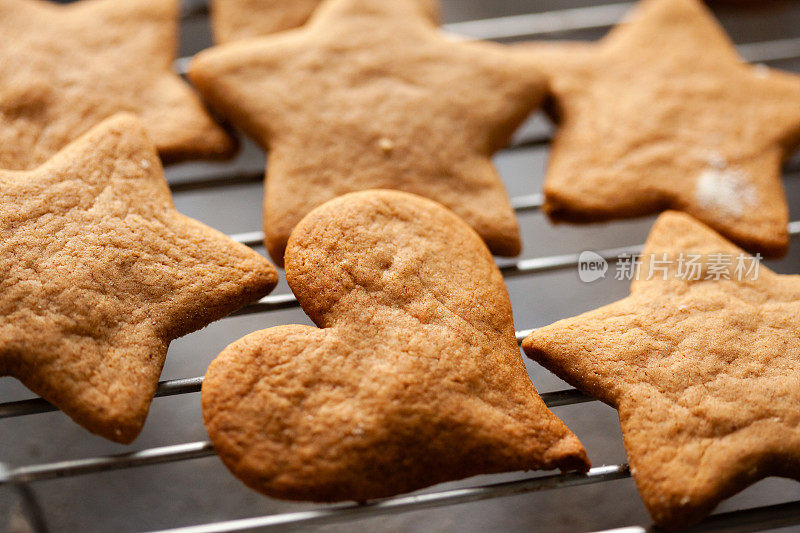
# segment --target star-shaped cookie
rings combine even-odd
[[[263,257],[199,222],[183,216],[174,209],[158,155],[139,120],[131,115],[118,115],[102,123],[32,172],[0,171],[0,316],[0,376],[13,376],[89,430],[116,442],[130,443],[140,432],[156,387],[170,340],[198,329],[269,292],[277,282],[276,270]]]
[[[781,182],[781,162],[800,139],[800,76],[745,64],[708,9],[697,0],[642,0],[629,18],[599,43],[535,43],[522,45],[550,79],[554,112],[559,128],[553,144],[545,183],[546,211],[558,220],[589,221],[642,215],[670,208],[687,212],[747,249],[773,256],[785,253],[789,243],[787,231],[788,212]]]
[[[544,404],[528,377],[515,338],[510,301],[500,272],[481,238],[457,216],[433,201],[399,191],[362,191],[337,198],[312,211],[293,232],[286,254],[286,279],[309,317],[322,329],[299,325],[281,326],[253,333],[228,346],[209,367],[202,389],[203,417],[215,450],[234,474],[255,490],[281,498],[322,501],[367,500],[409,491],[437,483],[479,474],[524,469],[588,470],[589,464],[580,442]]]
[[[290,232],[305,214],[325,201],[348,192],[374,188],[397,189],[431,198],[452,209],[476,229],[496,255],[518,255],[521,246],[517,221],[503,185],[489,157],[506,143],[514,130],[539,103],[545,88],[544,80],[521,55],[496,44],[456,42],[443,37],[434,23],[436,4],[429,0],[332,0],[323,4],[304,28],[259,39],[231,43],[197,54],[188,74],[208,101],[270,151],[264,204],[266,244],[274,260],[281,261]]]
[[[800,277],[775,274],[701,223],[683,213],[667,212],[657,220],[645,247],[639,273],[627,299],[535,331],[522,344],[529,356],[577,387],[618,409],[632,473],[647,507],[657,524],[670,528],[683,527],[703,519],[721,500],[765,477],[775,475],[800,479]],[[699,268],[687,267],[692,260]]]
[[[96,124],[118,112],[132,112],[141,118],[164,159],[170,161],[199,157],[217,158],[231,155],[236,147],[235,141],[213,121],[191,88],[172,71],[177,46],[178,0],[85,0],[66,5],[39,0],[0,0],[0,109],[0,168],[22,170],[35,168]]]
[[[307,21],[322,0],[211,0],[211,19],[214,38],[217,43],[223,43],[241,39],[248,39],[299,27]]]

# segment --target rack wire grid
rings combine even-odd
[[[229,474],[215,456],[203,428],[198,394],[206,367],[225,345],[252,331],[278,324],[309,323],[282,279],[275,293],[219,322],[172,344],[155,401],[141,437],[130,447],[123,448],[85,432],[43,399],[35,398],[11,378],[0,380],[0,520],[0,527],[15,532],[57,530],[166,530],[188,532],[243,531],[317,527],[325,531],[361,528],[373,531],[559,531],[594,530],[645,531],[651,524],[629,475],[615,411],[568,387],[546,371],[527,360],[528,372],[548,405],[574,430],[586,447],[595,466],[588,474],[516,473],[480,477],[436,486],[416,493],[363,504],[317,505],[275,501],[250,491]],[[498,260],[510,291],[520,340],[534,327],[582,312],[627,296],[629,282],[611,275],[592,284],[580,283],[575,269],[579,251],[590,249],[613,261],[620,253],[637,253],[652,223],[653,217],[586,226],[551,225],[538,210],[551,126],[538,114],[522,128],[511,145],[494,159],[506,182],[523,229],[524,259]],[[445,29],[468,37],[506,41],[530,38],[598,38],[630,9],[631,3],[607,4],[561,0],[474,2],[443,0]],[[188,163],[166,169],[178,209],[230,234],[236,240],[261,250],[260,216],[264,153],[245,141],[241,155],[229,163]],[[746,60],[800,71],[800,6],[784,3],[755,2],[750,6],[721,6],[716,10]],[[696,531],[760,531],[800,525],[800,485],[776,478],[763,481],[727,501]],[[200,1],[184,4],[182,50],[187,56],[210,44],[206,5]],[[796,158],[785,165],[785,183],[792,213],[791,235],[800,236],[800,164]],[[797,273],[800,261],[797,241],[788,256],[768,266],[781,273]],[[186,56],[175,63],[179,72],[186,68]]]

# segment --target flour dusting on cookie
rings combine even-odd
[[[751,208],[757,205],[757,192],[755,188],[750,182],[746,173],[740,170],[725,168],[709,168],[702,171],[697,181],[696,194],[698,204],[708,209],[718,209],[730,214],[738,216],[742,215],[746,209]]]

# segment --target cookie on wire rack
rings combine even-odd
[[[175,210],[156,150],[137,117],[121,114],[99,124],[37,169],[24,172],[0,171],[0,316],[0,376],[14,377],[92,432],[116,442],[129,443],[141,432],[171,340],[200,328],[269,293],[277,283],[277,273],[270,263],[257,253]]]
[[[492,153],[506,145],[515,128],[539,105],[545,91],[545,81],[521,55],[493,42],[459,42],[442,36],[435,21],[435,2],[418,0],[332,0],[323,4],[303,28],[258,39],[230,43],[203,51],[195,57],[188,71],[191,79],[209,103],[269,150],[264,206],[266,245],[274,261],[281,262],[286,243],[294,226],[317,205],[348,192],[377,188],[403,190],[436,200],[453,210],[481,235],[496,255],[517,255],[521,247],[517,220],[500,177],[491,162]]]
[[[643,215],[670,208],[687,212],[750,251],[776,257],[785,253],[789,246],[787,206],[781,180],[781,163],[800,142],[800,76],[744,62],[726,34],[700,0],[641,0],[629,17],[598,43],[530,43],[519,45],[550,79],[551,110],[559,127],[552,146],[544,187],[546,211],[556,220],[585,222]]]
[[[629,298],[534,331],[522,344],[527,355],[579,389],[618,409],[631,471],[646,506],[657,524],[674,530],[699,522],[721,501],[768,475],[800,479],[800,276],[777,275],[706,226],[686,214],[668,211],[657,220],[645,245],[640,265]]]
[[[303,308],[319,328],[299,325],[279,326],[253,333],[229,345],[210,366],[202,387],[203,418],[214,448],[228,468],[251,488],[278,498],[321,501],[364,500],[385,497],[472,475],[524,469],[588,470],[589,463],[581,443],[545,405],[530,381],[517,346],[509,298],[499,269],[479,236],[457,216],[435,202],[399,191],[367,191],[344,195],[310,212],[293,232],[286,255],[286,279]]]
[[[0,168],[22,170],[35,168],[101,121],[119,112],[130,112],[139,116],[164,160],[168,162],[197,158],[224,158],[233,154],[237,143],[209,115],[192,89],[173,70],[177,46],[179,0],[84,0],[65,5],[39,0],[0,0],[0,153]]]

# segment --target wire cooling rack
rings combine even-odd
[[[283,529],[294,527],[345,522],[383,515],[428,509],[509,496],[613,481],[631,476],[627,464],[597,466],[585,474],[532,475],[524,479],[402,496],[361,504],[324,506],[308,511],[284,513],[182,527],[171,530],[189,533]],[[197,441],[144,449],[135,452],[13,467],[0,463],[0,486],[8,486],[17,492],[24,508],[29,529],[38,532],[47,530],[42,510],[30,488],[31,484],[51,479],[127,469],[188,460],[215,455],[209,441]],[[445,30],[468,38],[506,40],[583,30],[604,29],[617,22],[633,6],[632,2],[471,21],[445,25]],[[700,531],[721,531],[734,526],[741,530],[756,531],[800,525],[800,501],[714,514],[693,530]],[[170,186],[174,194],[261,181],[263,170],[245,171],[215,167],[218,171],[170,180]],[[531,276],[545,272],[577,267],[579,253],[514,260],[500,260],[499,265],[504,277]],[[738,46],[739,53],[749,62],[767,63],[800,58],[800,37],[752,43]],[[0,419],[36,415],[57,409],[41,398],[27,400],[0,403]],[[292,294],[275,294],[240,310],[236,314],[264,313],[299,307]],[[203,377],[188,377],[160,382],[156,396],[160,398],[200,392]],[[574,389],[566,389],[541,394],[548,407],[571,405],[595,400]],[[550,133],[529,132],[516,138],[508,150],[548,145]],[[511,198],[517,213],[539,210],[544,200],[539,193]],[[641,252],[641,244],[597,251],[611,263],[621,256]],[[261,231],[232,234],[232,239],[250,246],[260,246],[264,237]],[[202,1],[185,5],[184,18],[206,16],[206,7]],[[800,173],[800,164],[791,160],[786,166],[787,175]],[[800,235],[800,220],[789,223],[789,232],[794,237]],[[176,71],[183,73],[190,58],[179,58],[175,64]],[[521,342],[533,329],[516,331],[517,340]],[[645,527],[631,526],[623,531],[645,531]]]

